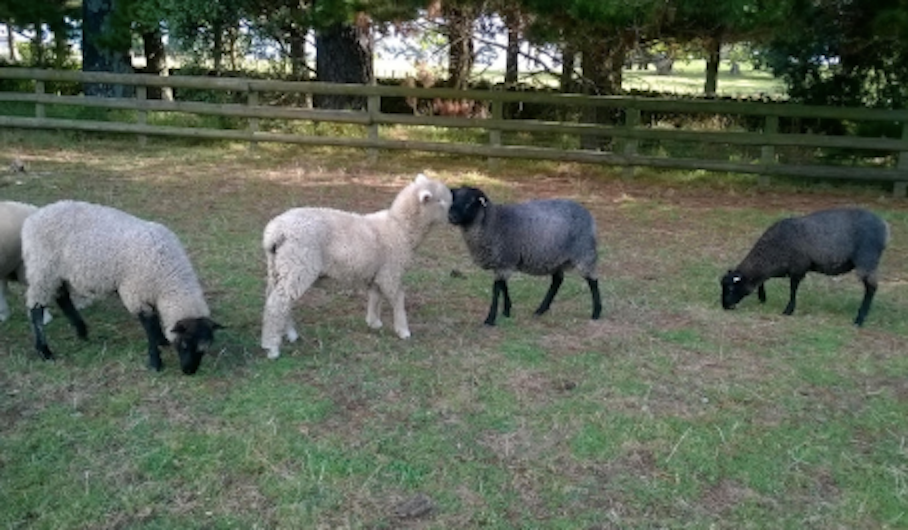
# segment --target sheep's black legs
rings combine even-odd
[[[501,291],[503,295],[503,309],[502,316],[509,318],[511,315],[511,311],[512,305],[507,284],[506,281],[502,281],[502,286]]]
[[[766,297],[766,293],[765,288],[763,283],[761,283],[758,287],[758,298],[760,302],[761,303],[765,303],[767,298]]]
[[[534,314],[538,316],[544,314],[550,307],[552,301],[559,289],[563,281],[564,277],[563,272],[559,271],[552,275],[552,281],[548,290],[542,302]]]
[[[600,318],[602,307],[600,293],[597,279],[587,278],[587,282],[591,293],[593,308],[591,319],[595,320]]]
[[[864,297],[856,318],[855,319],[854,324],[858,326],[862,326],[870,309],[871,304],[878,286],[874,283],[872,283],[867,279],[862,279],[865,287],[865,292]]]
[[[70,295],[67,289],[63,286],[60,290],[57,296],[56,301],[69,322],[76,330],[78,338],[83,339],[87,339],[88,333],[87,327],[84,321],[72,302]]]
[[[148,367],[160,372],[163,368],[163,363],[161,359],[159,347],[168,345],[169,343],[163,333],[157,313],[141,313],[137,316],[146,333],[148,341]]]
[[[794,275],[790,277],[790,299],[783,313],[785,315],[790,315],[794,312],[796,305],[796,296],[799,284],[803,279],[805,275]]]
[[[507,285],[505,280],[496,280],[493,284],[493,289],[491,305],[486,319],[484,323],[489,326],[494,326],[496,321],[498,308],[498,302],[499,294],[503,292],[504,300],[504,316],[510,316],[510,306],[511,308],[510,298],[508,294]]]
[[[44,328],[44,317],[45,307],[37,305],[30,310],[31,323],[35,337],[35,348],[42,356],[44,360],[53,360],[54,357],[47,343]]]

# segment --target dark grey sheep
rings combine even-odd
[[[790,299],[783,313],[790,316],[795,310],[797,288],[809,271],[830,275],[839,275],[855,270],[865,287],[864,297],[854,322],[858,327],[864,324],[877,288],[877,268],[889,238],[889,226],[876,214],[860,208],[839,208],[820,211],[805,216],[783,219],[773,224],[758,240],[751,251],[735,269],[728,271],[721,281],[722,291],[722,305],[724,309],[733,309],[738,302],[756,289],[761,303],[766,301],[764,282],[771,278],[788,276],[790,280]]]
[[[547,311],[563,280],[565,271],[574,268],[587,280],[593,303],[592,319],[599,319],[602,306],[596,273],[597,251],[595,222],[589,211],[576,202],[561,199],[539,200],[509,205],[494,205],[481,190],[469,186],[452,190],[453,200],[448,216],[450,222],[460,227],[465,241],[475,263],[484,269],[494,271],[495,277],[491,304],[485,325],[494,325],[497,317],[499,294],[504,296],[503,316],[510,317],[511,302],[506,281],[514,271],[535,275],[551,275],[552,281],[548,291],[535,313],[540,316]]]

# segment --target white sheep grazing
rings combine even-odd
[[[272,360],[280,356],[279,348],[284,335],[292,342],[299,338],[291,316],[292,305],[317,281],[323,279],[337,280],[345,284],[365,286],[368,290],[366,321],[371,328],[381,328],[380,311],[382,296],[388,300],[393,309],[394,329],[401,339],[410,337],[401,282],[405,269],[411,260],[414,251],[432,226],[445,221],[451,202],[451,192],[445,184],[420,174],[398,194],[389,209],[365,215],[324,208],[297,208],[289,210],[271,220],[264,230],[263,245],[267,259],[268,275],[261,344]]]
[[[26,218],[38,209],[35,205],[12,201],[0,201],[0,322],[5,321],[11,315],[7,299],[9,295],[8,282],[17,281],[24,284],[26,280],[21,249],[21,228]],[[51,319],[49,312],[45,312],[44,323],[48,323]]]
[[[54,357],[47,344],[40,312],[55,300],[82,339],[87,338],[87,328],[71,298],[90,299],[116,292],[129,312],[137,316],[146,332],[148,341],[149,366],[157,370],[163,369],[159,347],[173,343],[179,356],[182,370],[187,376],[195,373],[219,325],[209,318],[209,310],[195,272],[178,238],[163,225],[143,220],[111,207],[75,201],[61,201],[41,208],[26,219],[22,229],[22,250],[28,286],[26,295],[38,352],[48,361]]]

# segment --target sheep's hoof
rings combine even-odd
[[[407,339],[411,337],[411,334],[409,330],[398,330],[397,332],[398,336],[402,339]]]
[[[269,348],[267,352],[267,357],[272,360],[279,359],[280,355],[279,349],[275,348]]]
[[[291,327],[287,330],[286,336],[287,340],[292,343],[297,341],[299,339],[299,335],[295,328]]]
[[[367,324],[371,329],[375,329],[376,330],[380,329],[384,326],[383,325],[382,321],[377,319],[375,320],[368,320],[367,318]]]

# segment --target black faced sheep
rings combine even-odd
[[[737,303],[756,289],[761,303],[766,301],[764,282],[771,278],[788,276],[790,280],[790,298],[783,314],[790,315],[795,311],[797,288],[808,272],[818,272],[827,275],[839,275],[855,270],[865,287],[865,293],[854,323],[859,326],[864,324],[877,288],[877,268],[889,238],[889,226],[874,213],[858,208],[839,208],[820,211],[805,216],[783,219],[773,224],[758,240],[753,248],[740,264],[721,279],[723,309],[733,309]]]
[[[511,302],[506,281],[512,273],[517,271],[533,275],[551,275],[552,281],[548,291],[535,313],[540,316],[547,311],[563,280],[565,271],[575,268],[587,281],[592,297],[592,320],[600,317],[602,307],[596,272],[597,248],[595,222],[589,211],[576,202],[562,199],[536,200],[518,204],[494,205],[481,190],[470,186],[453,190],[453,202],[448,216],[451,223],[460,227],[465,241],[475,263],[483,269],[495,271],[491,305],[485,323],[490,326],[496,323],[499,294],[504,298],[503,316],[510,317]]]
[[[416,249],[433,225],[444,221],[451,203],[451,193],[446,185],[421,174],[400,192],[388,209],[365,215],[325,208],[293,208],[272,219],[264,230],[263,243],[268,269],[266,301],[263,317],[261,344],[271,359],[278,359],[283,335],[292,342],[299,338],[291,316],[292,304],[319,280],[328,279],[350,285],[363,286],[368,289],[366,323],[374,329],[381,328],[380,311],[382,296],[388,300],[393,310],[394,329],[401,339],[410,337],[401,284],[402,277]]]
[[[114,208],[76,201],[62,201],[43,207],[27,218],[22,229],[23,254],[28,282],[27,299],[38,352],[47,360],[54,357],[48,346],[41,316],[46,306],[55,300],[81,339],[87,337],[87,327],[73,303],[70,295],[90,299],[116,292],[129,312],[137,316],[147,335],[149,366],[157,370],[163,369],[159,347],[173,343],[179,356],[182,371],[188,375],[194,374],[213,339],[214,331],[222,327],[212,320],[200,285],[186,253],[175,235],[163,225],[140,219]]]

